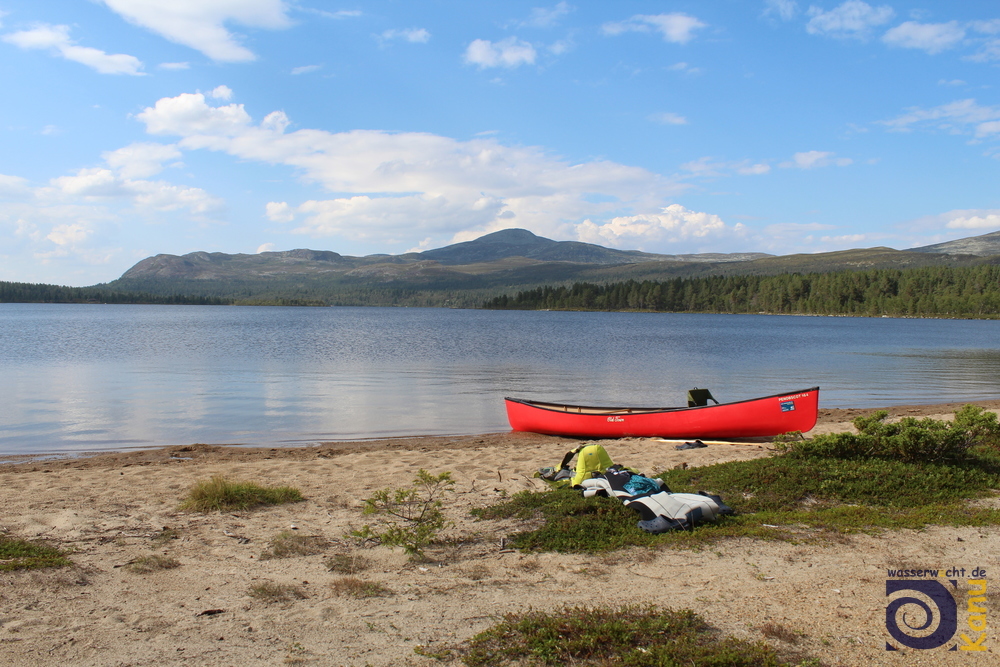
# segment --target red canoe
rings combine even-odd
[[[817,419],[819,387],[805,390],[730,403],[692,407],[646,408],[590,407],[558,404],[505,397],[508,419],[513,430],[585,438],[653,437],[676,438],[735,438],[769,436],[795,431],[807,432],[813,428]]]

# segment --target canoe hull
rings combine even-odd
[[[738,438],[772,436],[794,431],[806,432],[814,427],[817,419],[819,387],[806,390],[717,405],[677,408],[604,408],[556,404],[512,398],[505,398],[508,419],[513,430],[585,438],[656,437],[671,438]]]

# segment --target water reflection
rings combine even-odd
[[[22,453],[200,442],[266,444],[422,434],[456,434],[507,430],[501,397],[511,395],[590,404],[677,405],[692,386],[708,387],[722,400],[736,400],[820,385],[822,406],[842,407],[971,400],[1000,397],[1000,351],[996,346],[999,322],[844,318],[332,308],[326,309],[125,306],[73,306],[0,304],[0,400],[6,408],[0,420],[0,453]]]

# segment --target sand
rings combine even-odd
[[[505,547],[504,538],[526,527],[514,521],[472,521],[467,512],[520,490],[545,488],[532,475],[539,466],[554,465],[578,441],[538,435],[507,433],[449,438],[435,437],[332,444],[296,449],[253,449],[199,445],[0,465],[0,532],[20,538],[43,539],[72,552],[73,568],[0,574],[0,663],[12,665],[395,665],[441,664],[413,652],[418,645],[430,652],[469,638],[507,612],[557,609],[564,605],[615,605],[640,602],[694,610],[722,632],[821,659],[827,665],[941,665],[996,664],[1000,604],[990,588],[987,653],[885,649],[886,567],[986,567],[988,584],[995,587],[1000,540],[995,529],[945,528],[842,537],[820,545],[740,540],[722,542],[702,551],[634,549],[602,556],[520,553]],[[434,473],[450,471],[457,483],[448,503],[452,544],[430,550],[431,562],[412,563],[400,549],[355,547],[344,535],[367,520],[361,514],[362,500],[381,487],[407,485],[420,467]],[[215,475],[300,488],[307,501],[246,512],[202,514],[176,510],[191,485]],[[770,442],[755,441],[684,451],[651,439],[601,441],[615,460],[649,472],[772,455]],[[324,562],[335,554],[363,554],[371,566],[353,576],[386,588],[385,596],[359,599],[341,594],[335,586],[345,575],[329,571]],[[284,531],[321,538],[329,543],[321,554],[263,559],[272,538]],[[822,410],[815,433],[845,430],[862,410]],[[267,583],[292,585],[304,597],[270,602],[250,596],[251,588]],[[141,575],[126,567],[135,559],[154,554],[174,558],[180,566]],[[894,415],[949,417],[957,405],[893,407]],[[761,627],[770,621],[799,634],[795,645],[763,635]],[[179,536],[163,543],[153,539],[167,526]],[[982,402],[988,409],[1000,410],[1000,402]]]

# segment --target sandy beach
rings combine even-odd
[[[0,573],[0,662],[12,665],[418,665],[441,664],[413,651],[419,645],[429,651],[470,638],[506,612],[555,609],[568,605],[615,605],[640,602],[694,610],[722,632],[818,658],[826,665],[991,665],[998,649],[996,595],[990,595],[989,653],[885,650],[885,580],[887,567],[984,567],[991,586],[999,565],[1000,537],[994,529],[944,528],[842,537],[822,545],[743,540],[723,542],[701,551],[635,549],[599,556],[521,553],[504,547],[504,538],[525,527],[513,521],[474,521],[468,511],[522,490],[545,488],[532,474],[541,466],[556,465],[577,440],[527,434],[502,433],[477,436],[412,438],[323,445],[296,449],[257,449],[198,445],[50,460],[28,460],[0,466],[0,531],[11,537],[45,540],[71,552],[72,568]],[[344,535],[364,523],[362,500],[379,488],[406,486],[420,467],[434,473],[450,471],[457,484],[447,505],[452,543],[429,550],[430,562],[412,563],[400,549],[359,547]],[[244,512],[203,514],[176,509],[192,485],[215,475],[299,488],[306,501]],[[615,460],[650,474],[684,464],[690,466],[772,455],[768,441],[720,445],[685,452],[648,438],[601,441]],[[335,554],[361,554],[370,565],[352,576],[385,588],[385,595],[361,599],[344,594],[341,575],[324,565]],[[273,538],[284,531],[314,537],[325,547],[315,555],[263,559]],[[851,419],[871,410],[822,410],[815,434],[851,429]],[[959,404],[892,407],[893,415],[950,417]],[[127,565],[154,553],[177,560],[180,566],[142,574]],[[269,601],[251,595],[251,588],[268,583],[289,585],[295,599]],[[800,634],[794,645],[763,636],[760,627],[771,621]],[[1000,411],[1000,400],[979,404]]]

